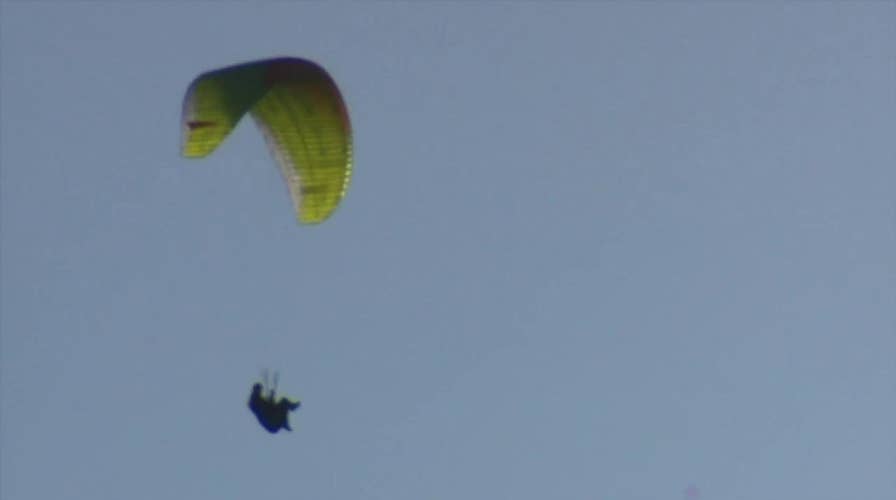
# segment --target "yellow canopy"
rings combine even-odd
[[[187,91],[183,106],[183,156],[193,158],[204,157],[212,152],[228,135],[247,111],[252,115],[280,168],[293,200],[298,219],[301,223],[314,224],[322,222],[334,211],[345,194],[352,171],[352,134],[346,106],[335,83],[322,67],[310,61],[294,58],[279,58],[242,64],[204,73],[193,81]]]

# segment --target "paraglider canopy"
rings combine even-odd
[[[190,84],[183,102],[182,127],[183,134],[182,155],[191,158],[202,158],[214,151],[247,112],[252,116],[261,131],[289,189],[299,222],[307,224],[321,223],[330,216],[344,196],[350,180],[352,167],[352,133],[346,106],[334,81],[324,69],[314,62],[297,58],[284,57],[246,63],[203,73]]]

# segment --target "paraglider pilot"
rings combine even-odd
[[[284,397],[277,401],[275,395],[275,388],[271,388],[266,398],[264,392],[264,387],[260,382],[253,385],[248,404],[249,408],[257,418],[260,424],[270,433],[277,433],[281,428],[288,431],[292,431],[288,421],[289,412],[293,411],[300,407],[300,401],[293,402]]]

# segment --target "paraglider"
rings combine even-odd
[[[299,223],[318,224],[328,218],[345,195],[352,172],[352,132],[346,106],[334,81],[322,67],[305,59],[283,57],[246,63],[203,73],[190,84],[183,102],[182,127],[183,134],[182,155],[189,158],[205,157],[217,148],[247,112],[251,115],[262,133],[288,187]]]
[[[275,394],[277,382],[277,375],[275,374],[274,385],[270,390],[267,396],[264,393],[264,387],[260,382],[253,385],[248,403],[248,407],[256,417],[261,425],[270,433],[277,433],[281,428],[292,432],[289,422],[289,413],[299,408],[301,404],[300,401],[291,401],[283,396],[278,402]],[[264,378],[266,383],[267,379],[266,374]]]

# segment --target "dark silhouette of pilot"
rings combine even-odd
[[[292,431],[288,420],[289,412],[301,407],[299,401],[292,402],[286,398],[282,398],[277,402],[275,396],[275,390],[271,389],[267,398],[264,396],[262,384],[257,383],[253,385],[251,394],[248,402],[248,406],[263,427],[271,433],[276,433],[282,428],[288,431]]]

